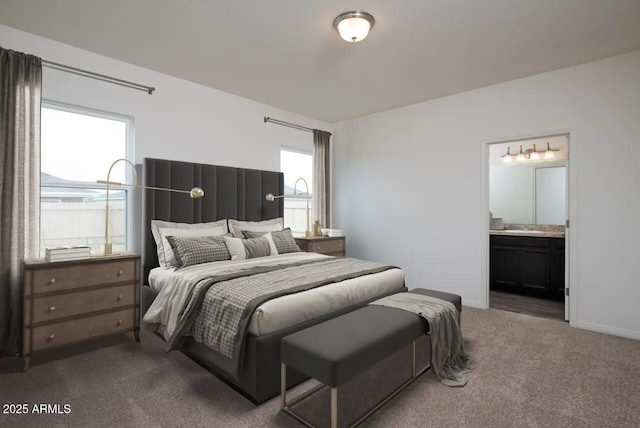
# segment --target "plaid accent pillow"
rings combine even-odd
[[[230,254],[225,243],[224,236],[179,237],[177,236],[167,236],[167,239],[174,251],[180,267],[184,267],[199,264],[218,261],[231,260]]]
[[[297,245],[292,235],[290,228],[288,228],[281,231],[270,232],[272,238],[275,244],[278,254],[290,253],[295,252],[301,252],[301,249]],[[242,232],[246,238],[254,238],[262,236],[269,232],[260,232],[243,230]]]

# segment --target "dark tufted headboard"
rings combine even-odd
[[[279,172],[266,171],[175,161],[146,158],[143,161],[143,185],[184,190],[189,190],[194,187],[201,187],[205,193],[204,198],[193,200],[186,194],[145,189],[143,193],[143,250],[142,261],[144,269],[143,283],[147,284],[148,274],[151,269],[158,266],[156,246],[151,233],[151,219],[188,223],[208,222],[223,219],[233,219],[249,221],[258,221],[282,217],[284,212],[284,202],[281,197],[273,202],[266,201],[265,195],[269,193],[280,195],[284,193],[284,175]]]

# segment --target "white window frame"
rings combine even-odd
[[[116,113],[46,99],[42,99],[41,108],[45,108],[110,120],[114,120],[124,122],[126,127],[125,136],[125,158],[135,165],[134,141],[134,121],[133,117]],[[136,230],[134,220],[136,216],[135,209],[135,201],[134,188],[126,186],[109,186],[110,191],[115,190],[121,190],[126,192],[125,246],[128,252],[133,247],[134,243],[133,236]],[[106,190],[106,185],[97,183],[80,181],[68,181],[64,183],[56,183],[56,185],[50,187],[73,188],[89,188]],[[133,184],[134,174],[130,166],[125,166],[125,183]],[[108,171],[104,171],[104,177],[100,178],[106,180]],[[41,184],[41,187],[49,187],[49,186]]]

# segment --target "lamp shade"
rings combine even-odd
[[[544,159],[553,159],[555,156],[552,149],[551,150],[548,141],[547,143],[547,150],[546,150],[544,155]]]
[[[346,12],[336,17],[333,24],[336,29],[344,40],[348,42],[358,42],[366,38],[368,34],[375,22],[373,16],[365,12],[352,11],[350,12]]]

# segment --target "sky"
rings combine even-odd
[[[312,179],[312,173],[313,169],[311,153],[302,153],[283,149],[281,152],[281,170],[284,174],[285,185],[289,186],[293,188],[297,179],[301,177],[307,181],[309,188],[309,193],[312,193],[313,186]],[[298,185],[297,192],[305,192],[306,190],[304,185],[301,181]]]
[[[95,183],[99,179],[106,180],[109,167],[115,160],[126,157],[126,123],[122,121],[106,119],[47,108],[43,108],[41,116],[41,170],[48,174],[67,180]],[[111,174],[110,180],[120,182],[124,181],[125,162],[119,162],[114,168]]]

